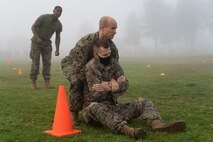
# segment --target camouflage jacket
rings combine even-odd
[[[101,83],[103,81],[111,81],[113,78],[116,79],[122,75],[124,75],[123,69],[122,69],[117,60],[113,59],[111,60],[110,65],[106,66],[100,63],[99,59],[95,58],[94,58],[86,64],[85,69],[85,74],[87,83],[86,87],[88,91],[87,94],[85,91],[84,93],[85,97],[84,103],[85,101],[85,106],[89,105],[92,102],[108,102],[114,104],[118,103],[117,102],[117,97],[123,94],[127,91],[128,87],[128,80],[119,84],[119,89],[118,91],[114,93],[106,91],[101,92],[93,90],[92,88],[93,84]]]
[[[70,51],[69,56],[67,56],[63,59],[62,60],[61,66],[62,66],[62,70],[67,78],[72,82],[74,82],[79,79],[83,81],[85,80],[84,69],[85,66],[87,62],[91,60],[93,57],[93,48],[92,48],[95,41],[97,41],[99,38],[99,33],[97,32],[95,33],[89,34],[81,38],[76,44],[74,48]],[[109,40],[111,51],[111,56],[117,60],[119,59],[118,50],[116,46],[113,42],[112,40]],[[66,71],[66,74],[65,72],[63,69],[63,68],[67,68],[65,67],[69,65],[72,64],[72,67],[71,67],[67,69],[71,71]]]

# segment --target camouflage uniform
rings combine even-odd
[[[50,39],[54,33],[54,32],[58,31],[61,32],[62,30],[62,25],[60,21],[58,19],[57,21],[53,23],[52,18],[53,15],[51,14],[44,14],[46,15],[42,15],[35,21],[38,22],[40,26],[37,30],[38,36],[42,39],[42,43],[38,43],[34,35],[32,38],[31,41],[31,46],[30,57],[32,60],[31,70],[30,74],[30,78],[33,80],[37,80],[37,76],[39,73],[40,55],[42,56],[43,66],[43,72],[42,70],[43,77],[45,80],[49,80],[50,78],[51,57],[52,49],[51,41]]]
[[[76,44],[74,48],[70,51],[69,56],[66,56],[61,62],[61,67],[63,72],[67,78],[70,82],[70,93],[69,97],[70,109],[72,111],[78,111],[82,110],[83,104],[83,82],[85,82],[84,68],[87,62],[91,60],[93,56],[93,52],[92,47],[93,49],[93,43],[99,39],[99,33],[97,32],[95,33],[89,34],[81,38]],[[112,57],[116,59],[117,60],[119,59],[118,50],[116,46],[111,39],[109,42],[111,50]]]
[[[122,68],[116,60],[112,59],[110,65],[105,67],[101,64],[97,58],[93,58],[86,66],[85,69],[85,73],[87,81],[87,89],[88,93],[85,89],[85,96],[86,94],[84,105],[84,118],[87,123],[91,124],[95,124],[99,123],[115,131],[120,131],[121,127],[127,123],[130,119],[138,118],[142,121],[146,121],[149,126],[154,119],[161,119],[161,117],[153,103],[149,100],[141,99],[136,100],[125,103],[117,103],[117,97],[121,95],[127,91],[128,85],[128,81],[119,84],[119,90],[115,93],[103,91],[104,92],[100,92],[92,90],[92,85],[95,84],[100,83],[103,81],[109,81],[113,78],[116,79],[122,75],[124,75]]]

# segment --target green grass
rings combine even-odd
[[[129,91],[118,99],[123,102],[137,98],[140,96],[152,100],[157,107],[163,118],[166,122],[177,120],[185,120],[187,124],[187,131],[183,133],[173,134],[151,132],[150,128],[136,120],[132,121],[129,125],[144,128],[148,133],[148,137],[142,141],[147,142],[209,142],[213,141],[213,82],[213,57],[195,57],[165,58],[156,58],[126,59],[120,60],[130,84]],[[83,132],[80,134],[59,138],[44,134],[43,131],[52,129],[53,122],[57,97],[58,85],[65,85],[68,93],[69,84],[61,72],[59,61],[54,62],[51,71],[52,76],[51,83],[57,88],[52,90],[45,90],[44,83],[41,74],[39,75],[38,84],[39,89],[35,91],[30,90],[31,82],[29,78],[30,62],[17,62],[7,65],[1,60],[0,67],[0,142],[67,142],[73,141],[90,142],[127,142],[136,140],[121,134],[117,134],[109,130],[102,127],[97,127],[89,126],[83,123],[78,128]],[[17,76],[17,68],[21,68],[23,72],[22,76]],[[162,72],[166,74],[165,76],[159,76]],[[83,122],[82,113],[79,119]]]

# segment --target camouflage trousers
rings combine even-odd
[[[62,71],[65,76],[69,81],[70,82],[69,97],[69,107],[70,111],[75,112],[81,111],[83,107],[83,95],[84,85],[83,81],[82,81],[78,78],[76,73],[73,72],[73,69],[77,68],[76,67],[72,65],[75,64],[75,60],[74,62],[68,55],[61,60],[61,67]],[[80,74],[79,72],[78,74]]]
[[[40,57],[41,55],[43,64],[43,69],[42,71],[43,77],[45,80],[49,80],[50,78],[50,74],[51,60],[52,48],[51,44],[42,45],[34,43],[33,41],[31,44],[30,57],[32,60],[31,68],[30,77],[32,80],[37,80],[37,76],[39,73]]]
[[[95,124],[99,123],[109,128],[114,131],[120,131],[121,127],[126,124],[128,120],[129,121],[135,118],[138,118],[139,120],[147,122],[148,126],[153,120],[157,119],[161,120],[161,116],[152,102],[148,100],[135,100],[137,101],[132,101],[127,103],[123,103],[115,105],[111,105],[106,103],[100,103],[94,102],[87,106],[84,110],[84,119],[86,123],[91,124]]]
[[[83,84],[84,86],[83,81],[82,83],[79,79],[75,84],[70,83],[69,98],[69,105],[70,111],[75,112],[81,111],[83,107]]]

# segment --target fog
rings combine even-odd
[[[213,1],[211,0],[130,0],[78,0],[0,0],[1,10],[1,19],[0,26],[1,30],[0,47],[0,59],[4,59],[8,58],[17,59],[25,58],[29,59],[28,55],[29,55],[32,34],[31,27],[35,20],[42,14],[52,13],[53,9],[56,5],[60,5],[63,8],[63,12],[60,18],[59,18],[63,25],[63,31],[61,35],[60,56],[56,59],[61,59],[68,54],[80,37],[81,37],[88,33],[92,33],[98,31],[98,22],[101,16],[108,15],[114,17],[118,24],[117,34],[115,36],[113,40],[116,44],[119,51],[120,57],[136,56],[140,57],[149,56],[200,55],[213,55]],[[55,46],[54,44],[55,34],[52,38],[53,51],[55,51]]]

